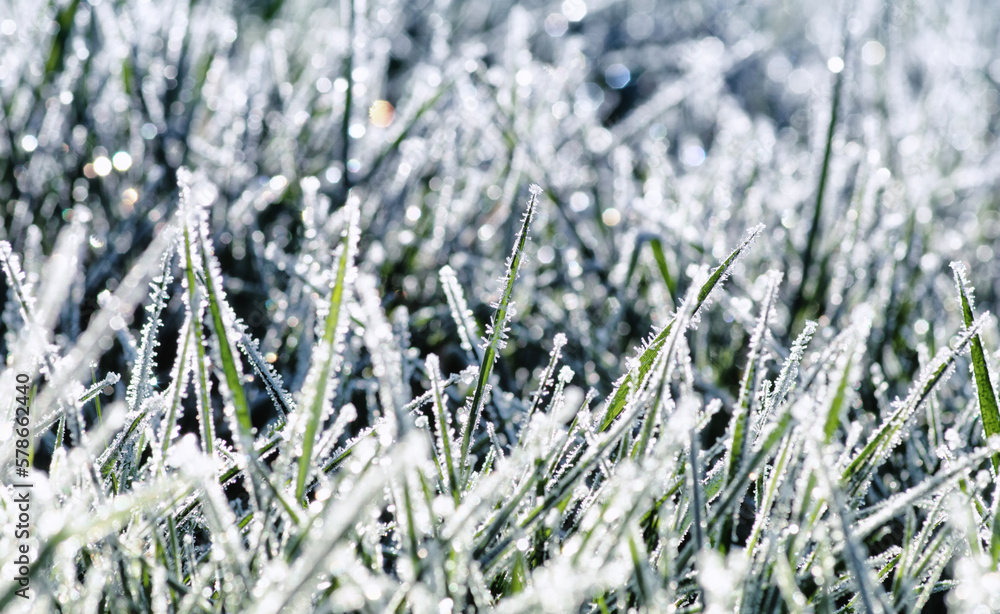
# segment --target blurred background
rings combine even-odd
[[[71,345],[147,244],[171,223],[177,207],[177,170],[184,165],[217,187],[210,222],[230,301],[292,391],[300,388],[316,326],[311,297],[329,284],[336,213],[352,188],[363,199],[360,268],[377,273],[385,306],[418,355],[440,353],[446,375],[467,365],[437,274],[446,263],[454,269],[480,327],[486,323],[532,181],[545,189],[516,296],[517,314],[497,372],[504,390],[526,390],[545,364],[554,334],[567,333],[566,359],[576,372],[574,395],[593,385],[602,395],[625,370],[623,359],[679,304],[695,265],[716,265],[758,221],[768,226],[691,339],[696,380],[704,393],[732,400],[767,269],[784,272],[773,332],[773,368],[806,319],[817,320],[826,338],[843,327],[860,304],[876,313],[858,410],[872,419],[908,388],[919,366],[962,327],[948,262],[967,261],[982,311],[996,308],[999,161],[996,137],[1000,106],[1000,21],[993,3],[652,1],[475,2],[350,0],[341,2],[113,0],[30,2],[0,2],[0,235],[21,255],[29,282],[39,284],[43,263],[63,228],[83,223],[89,238],[66,301],[58,308],[57,345]],[[144,314],[141,306],[122,314],[124,324],[105,342],[97,373],[128,371]],[[21,317],[9,292],[5,292],[0,349],[8,352]],[[184,316],[176,287],[163,315],[169,340]],[[249,387],[259,423],[274,415],[265,392]],[[359,377],[351,397],[361,409],[372,392]],[[944,393],[942,421],[967,407]],[[988,353],[998,347],[995,325],[984,330]],[[162,347],[160,365],[171,365],[176,348]],[[969,384],[964,374],[950,382],[952,389]]]

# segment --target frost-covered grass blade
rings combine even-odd
[[[971,340],[971,357],[983,426],[987,438],[1000,435],[1000,411],[998,407],[996,393],[991,380],[989,368],[983,347],[981,335],[977,333]],[[961,304],[964,326],[968,328],[972,326],[975,318],[971,285],[967,281],[964,265],[960,263],[952,263],[953,270]],[[993,467],[995,471],[1000,471],[1000,454],[994,454],[992,458]]]
[[[640,387],[645,380],[665,341],[670,334],[673,323],[673,319],[650,340],[639,356],[637,365],[628,372],[617,386],[608,403],[600,428],[603,431],[608,429],[613,421],[620,415],[625,406],[629,392]],[[719,283],[724,281],[730,272],[731,268],[763,229],[761,224],[750,230],[739,246],[717,267],[699,290],[694,310],[695,315]]]

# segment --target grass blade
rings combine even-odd
[[[197,375],[195,380],[202,448],[207,455],[213,456],[215,442],[214,420],[209,395],[210,378],[207,374],[203,315],[204,307],[200,285],[196,278],[196,271],[202,271],[202,262],[195,242],[205,212],[192,201],[191,174],[185,169],[181,169],[178,173],[180,188],[181,220],[184,246],[183,263],[187,291],[184,297],[189,319],[192,325],[195,352],[193,367]]]
[[[466,423],[464,424],[460,452],[459,469],[466,472],[462,483],[467,483],[472,469],[467,467],[469,453],[473,436],[483,405],[488,383],[498,351],[504,347],[506,342],[506,332],[513,305],[511,298],[513,289],[524,255],[524,249],[528,240],[530,225],[537,209],[538,198],[542,191],[539,186],[532,184],[529,189],[531,194],[516,237],[512,253],[507,262],[506,275],[501,281],[502,293],[498,302],[494,305],[495,311],[486,331],[488,336],[483,347],[484,351],[476,388],[469,406]]]
[[[462,349],[466,352],[469,359],[482,359],[481,352],[474,342],[480,335],[471,310],[469,309],[462,289],[458,282],[455,271],[446,264],[439,272],[439,277],[446,296],[452,318],[457,328]]]
[[[450,415],[445,404],[442,389],[439,361],[437,355],[431,354],[426,359],[426,370],[430,380],[433,397],[432,409],[437,423],[437,438],[439,449],[439,456],[444,457],[447,480],[447,488],[451,493],[456,506],[460,501],[460,490],[452,448],[452,439]]]
[[[636,366],[630,370],[616,387],[607,404],[607,408],[599,428],[600,431],[606,431],[625,408],[629,392],[640,388],[647,378],[651,368],[669,336],[676,319],[673,319],[652,338],[640,355]],[[693,313],[696,315],[717,285],[725,280],[735,263],[748,249],[764,227],[761,223],[750,229],[741,243],[713,272],[699,290]]]
[[[930,395],[937,385],[947,378],[948,372],[961,352],[978,333],[984,321],[981,316],[967,328],[953,349],[947,351],[926,368],[905,399],[898,404],[894,412],[870,438],[867,444],[852,460],[842,473],[840,480],[842,486],[852,482],[851,495],[857,494],[862,489],[871,473],[881,463],[892,448],[899,443],[899,433],[907,421],[920,406]]]
[[[996,394],[991,381],[988,365],[981,339],[981,335],[977,333],[971,340],[971,357],[980,409],[985,434],[987,438],[1000,434],[1000,410],[998,406]],[[966,271],[964,265],[958,262],[951,263],[962,308],[964,326],[968,328],[972,326],[974,319],[974,305],[973,290],[966,277]],[[1000,471],[1000,454],[993,454],[992,459],[993,468],[995,472]]]
[[[304,389],[303,400],[299,407],[307,413],[301,452],[298,457],[298,465],[295,490],[296,500],[302,500],[307,482],[317,433],[332,391],[331,378],[338,372],[342,362],[341,356],[343,343],[346,332],[346,312],[345,303],[356,273],[354,264],[360,232],[359,225],[359,205],[356,195],[348,199],[345,224],[335,258],[334,275],[327,313],[325,319],[323,336],[313,353],[313,358]]]
[[[726,465],[726,484],[736,474],[743,459],[747,445],[750,416],[753,406],[753,398],[756,386],[756,372],[764,338],[767,333],[768,320],[773,309],[778,287],[782,276],[780,272],[772,271],[767,274],[768,279],[759,319],[750,339],[747,362],[741,382],[738,400],[732,416],[730,425],[731,443],[727,448],[729,459]]]

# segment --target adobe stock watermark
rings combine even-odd
[[[27,482],[29,475],[31,447],[30,426],[30,377],[25,373],[17,373],[16,378],[15,409],[13,430],[15,437],[14,473],[17,479],[11,485],[13,496],[12,518],[14,519],[14,537],[16,541],[15,557],[13,562],[14,580],[19,586],[16,592],[17,596],[26,599],[30,598],[30,572],[32,560],[29,541],[31,534],[31,484]]]

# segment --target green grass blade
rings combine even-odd
[[[837,429],[840,425],[843,411],[850,392],[857,383],[856,379],[860,375],[855,367],[860,361],[866,346],[865,342],[870,326],[870,321],[867,317],[864,321],[856,324],[854,340],[849,337],[847,346],[837,359],[836,368],[840,375],[828,408],[823,430],[823,443],[828,445],[832,442]]]
[[[830,118],[827,126],[824,150],[812,211],[812,215],[806,243],[802,253],[802,276],[799,287],[791,306],[790,313],[793,322],[798,319],[799,313],[805,309],[809,302],[806,298],[815,298],[822,288],[816,287],[812,293],[812,297],[807,297],[808,285],[811,280],[811,271],[816,254],[816,246],[821,229],[824,198],[830,173],[830,167],[834,146],[834,138],[838,122],[845,72],[836,73],[831,101]]]
[[[670,333],[675,320],[671,320],[647,345],[639,357],[638,364],[628,372],[612,394],[599,430],[605,432],[625,408],[629,392],[634,389],[638,389],[648,376],[651,368]],[[740,256],[744,254],[764,227],[762,223],[750,229],[739,246],[716,268],[699,290],[693,313],[697,313],[716,286],[725,279]]]
[[[723,523],[734,513],[734,506],[741,501],[741,495],[751,479],[751,474],[759,474],[764,464],[771,456],[778,444],[785,439],[794,421],[789,408],[762,434],[760,444],[753,454],[743,465],[739,473],[729,484],[713,504],[708,515],[706,535],[712,535],[722,528]],[[682,549],[675,564],[677,569],[684,569],[696,553],[693,540]],[[706,489],[706,495],[710,498],[714,496]]]
[[[987,438],[1000,434],[1000,410],[998,406],[996,394],[991,381],[987,362],[980,335],[976,333],[971,342],[971,356],[975,382],[985,434]],[[967,279],[964,265],[958,262],[952,262],[952,267],[962,307],[964,327],[968,328],[972,326],[974,318],[974,305],[973,290]],[[995,471],[1000,471],[1000,454],[993,454],[992,459],[993,466]]]
[[[437,438],[440,449],[439,454],[444,457],[447,480],[447,488],[451,493],[456,505],[460,502],[460,493],[456,469],[455,468],[451,442],[452,438],[450,421],[448,411],[443,398],[438,356],[432,354],[427,357],[425,364],[433,395],[433,412],[437,422]]]
[[[796,438],[788,437],[783,439],[775,461],[772,465],[770,473],[759,503],[756,519],[747,542],[746,551],[749,557],[753,552],[770,517],[771,510],[775,501],[779,486],[783,480],[790,479],[786,472],[790,462],[797,452]]]
[[[504,347],[508,321],[510,317],[512,304],[511,297],[520,266],[524,258],[524,251],[531,223],[537,209],[538,196],[542,193],[541,188],[533,184],[530,188],[531,194],[515,242],[511,256],[508,260],[506,275],[502,282],[503,291],[499,300],[496,304],[492,320],[486,331],[489,336],[486,343],[477,383],[463,430],[460,454],[459,469],[466,472],[465,484],[471,472],[466,467],[473,436],[482,408],[488,383],[498,351]]]
[[[188,317],[192,323],[195,340],[196,359],[195,370],[197,374],[195,381],[197,392],[198,415],[203,449],[209,456],[213,455],[215,440],[214,425],[212,407],[208,397],[210,380],[207,372],[205,360],[205,345],[202,298],[195,272],[201,270],[201,262],[193,242],[193,236],[197,231],[199,213],[195,209],[196,205],[191,200],[190,174],[185,168],[177,173],[181,187],[181,202],[183,240],[184,248],[183,261],[185,272],[186,293],[185,297]]]
[[[671,297],[676,296],[676,282],[670,274],[662,244],[661,238],[652,238],[650,242],[651,249],[659,271],[662,277]]]
[[[205,279],[206,294],[213,328],[216,337],[226,384],[234,408],[240,441],[245,453],[252,453],[253,428],[248,405],[242,382],[241,366],[237,361],[238,354],[229,333],[231,329],[232,313],[222,293],[220,272],[211,247],[209,237],[203,236],[203,254],[207,263]]]
[[[691,493],[692,525],[692,534],[694,538],[694,547],[696,552],[700,552],[706,545],[706,526],[703,519],[703,509],[707,502],[703,487],[702,476],[699,457],[700,439],[700,434],[697,429],[693,428],[690,433],[689,464],[688,480]]]
[[[840,423],[841,413],[846,395],[847,384],[850,379],[850,374],[854,361],[855,357],[853,353],[848,353],[843,356],[843,367],[836,390],[830,404],[825,422],[823,431],[824,443],[830,443]]]
[[[302,500],[306,485],[318,430],[330,392],[330,378],[340,369],[340,355],[345,333],[346,313],[345,303],[354,275],[354,263],[360,231],[359,226],[359,204],[356,197],[348,198],[348,210],[345,226],[335,260],[335,274],[329,301],[329,309],[325,320],[323,336],[314,355],[305,387],[304,399],[299,407],[307,412],[302,451],[299,456],[295,491],[297,500]]]
[[[767,329],[768,320],[773,309],[778,287],[782,276],[780,272],[772,271],[768,273],[768,284],[762,304],[760,317],[749,342],[749,352],[741,383],[738,400],[730,423],[731,443],[728,447],[729,460],[726,466],[727,484],[730,477],[735,475],[743,459],[747,445],[747,437],[753,403],[757,368],[761,349]]]
[[[1000,499],[995,494],[991,512],[991,517],[989,524],[991,537],[989,546],[990,552],[990,558],[992,562],[993,569],[996,570],[998,566],[998,561],[1000,561],[1000,512]]]
[[[876,432],[870,438],[867,444],[852,460],[841,475],[840,485],[852,483],[851,494],[856,494],[866,482],[866,478],[884,459],[888,453],[899,441],[898,435],[907,421],[930,395],[937,385],[947,378],[948,370],[954,363],[958,356],[978,333],[984,320],[980,317],[967,329],[953,349],[949,350],[941,357],[932,362],[918,379],[905,399],[899,403],[895,410]]]

